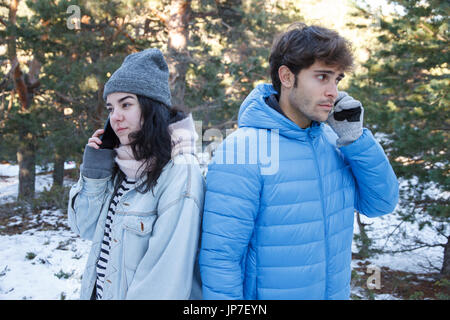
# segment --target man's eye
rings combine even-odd
[[[326,76],[327,75],[318,75],[318,77],[317,75],[318,79],[322,81],[323,80],[325,80]]]

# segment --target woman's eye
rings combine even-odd
[[[107,108],[107,112],[110,113],[112,112],[112,108]]]
[[[126,107],[127,107],[131,104],[128,103],[125,103],[121,106]]]
[[[322,81],[323,80],[325,80],[326,76],[327,75],[318,75],[318,79]]]

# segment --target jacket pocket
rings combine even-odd
[[[153,231],[153,226],[158,215],[154,214],[149,216],[125,216],[123,220],[123,251],[125,268],[131,270],[135,270],[147,251],[150,237]]]

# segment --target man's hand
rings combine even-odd
[[[363,118],[364,110],[360,101],[354,99],[345,92],[343,91],[339,91],[337,100],[335,102],[333,111],[329,115],[327,122],[339,137],[336,142],[338,147],[347,145],[358,139],[362,133]]]

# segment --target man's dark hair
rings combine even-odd
[[[351,45],[349,41],[342,37],[335,31],[319,26],[308,26],[302,23],[293,23],[285,32],[278,35],[274,40],[269,60],[271,77],[274,88],[280,95],[281,85],[278,73],[279,68],[283,65],[287,66],[295,76],[295,81],[297,81],[297,74],[303,69],[309,67],[317,61],[319,61],[327,65],[340,68],[344,71],[350,70],[353,66],[353,57],[351,51]]]

